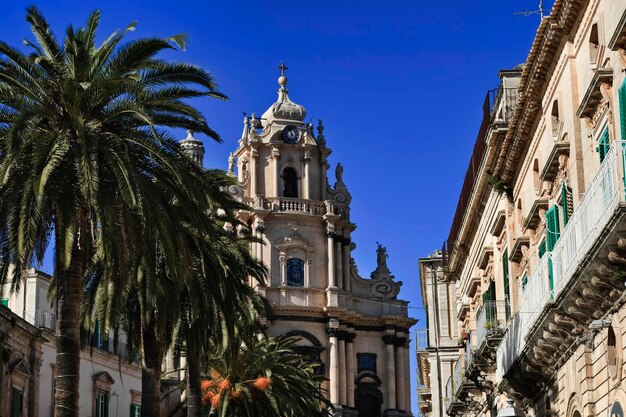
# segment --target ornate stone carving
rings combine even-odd
[[[379,244],[378,243],[377,254],[377,268],[371,274],[372,286],[371,291],[373,295],[382,298],[393,298],[398,295],[402,282],[394,282],[395,277],[391,274],[387,264],[387,260],[388,256],[386,248]]]

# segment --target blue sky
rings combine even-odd
[[[411,316],[423,320],[417,261],[440,247],[448,234],[459,192],[481,120],[481,108],[486,92],[498,86],[498,71],[525,62],[540,16],[513,16],[513,12],[537,8],[537,0],[453,0],[433,2],[392,0],[377,2],[320,0],[312,2],[284,1],[128,1],[113,0],[98,2],[65,0],[36,2],[60,35],[67,24],[81,25],[94,7],[102,10],[101,37],[137,19],[137,28],[131,37],[162,36],[185,33],[190,37],[187,51],[168,54],[171,59],[189,61],[203,66],[214,74],[222,92],[231,97],[228,102],[200,100],[196,102],[225,143],[219,144],[206,142],[205,166],[226,168],[228,153],[234,150],[242,129],[242,112],[261,114],[275,101],[279,61],[287,63],[290,97],[307,108],[307,118],[324,120],[326,141],[333,150],[330,164],[343,163],[345,181],[353,197],[352,219],[359,226],[353,236],[358,248],[354,253],[361,275],[366,276],[375,268],[376,241],[388,247],[390,269],[404,284],[400,297],[411,301]],[[18,47],[24,38],[33,39],[24,20],[25,1],[6,2],[0,17],[0,39]]]

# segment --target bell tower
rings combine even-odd
[[[378,252],[379,266],[370,279],[360,277],[351,254],[355,247],[351,237],[357,226],[350,221],[351,196],[343,179],[343,166],[338,163],[334,171],[334,184],[330,186],[328,160],[331,150],[327,147],[323,125],[320,119],[316,128],[305,121],[306,109],[290,99],[287,87],[286,65],[281,64],[277,99],[259,118],[255,113],[243,119],[243,130],[236,150],[229,156],[228,173],[238,178],[239,186],[232,189],[239,199],[249,205],[250,209],[238,212],[238,216],[248,227],[238,233],[253,233],[262,243],[252,243],[252,253],[268,267],[270,277],[264,286],[251,283],[273,305],[273,316],[266,318],[269,335],[291,334],[302,336],[302,350],[320,361],[320,369],[329,379],[326,387],[331,401],[345,415],[356,416],[355,399],[364,392],[376,392],[376,405],[370,407],[374,416],[382,415],[383,410],[407,410],[410,404],[408,347],[406,343],[409,328],[416,322],[407,315],[406,302],[397,299],[401,283],[395,281],[386,264],[386,250],[380,246]],[[365,358],[361,370],[357,357]]]

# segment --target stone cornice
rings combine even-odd
[[[510,182],[519,170],[524,160],[523,155],[529,144],[534,129],[542,113],[542,100],[565,42],[575,30],[579,21],[580,11],[586,7],[588,0],[556,0],[549,16],[543,19],[539,26],[523,71],[520,84],[520,100],[510,123],[510,128],[506,136],[493,174],[506,183]]]

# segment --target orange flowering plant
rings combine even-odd
[[[202,394],[202,402],[209,415],[248,417],[287,417],[304,415],[318,417],[329,417],[331,409],[329,402],[324,398],[320,385],[324,378],[319,372],[321,364],[317,358],[298,353],[296,349],[300,339],[292,337],[269,337],[259,340],[252,338],[246,345],[242,344],[239,350],[232,355],[210,358],[209,362],[210,366],[209,372],[201,384]]]

